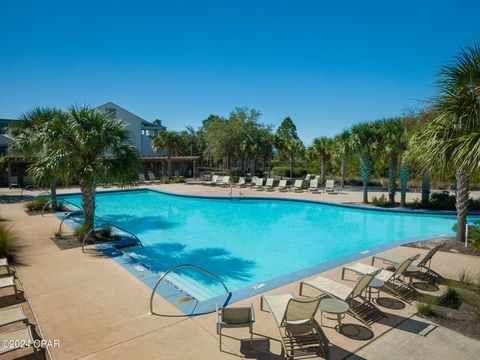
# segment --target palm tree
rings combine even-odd
[[[417,134],[412,141],[416,154],[425,168],[429,170],[437,168],[446,172],[455,167],[456,187],[457,230],[456,239],[465,242],[466,217],[469,201],[469,175],[480,168],[480,46],[476,44],[462,50],[452,63],[442,67],[438,81],[439,91],[438,97],[434,100],[433,107],[437,116]]]
[[[352,149],[360,154],[360,167],[363,186],[363,203],[368,203],[368,184],[371,173],[371,159],[372,153],[376,146],[376,132],[373,123],[360,123],[352,126],[350,140]]]
[[[400,174],[401,194],[401,200],[400,204],[402,208],[406,206],[406,194],[408,182],[410,174],[410,170],[408,166],[404,163],[402,161],[402,164],[400,168]]]
[[[320,173],[321,171],[321,182],[323,186],[325,184],[326,176],[326,172],[327,164],[331,157],[332,139],[325,137],[314,138],[312,147],[315,155],[320,158],[321,164]]]
[[[422,174],[422,180],[421,201],[421,207],[425,209],[429,208],[430,190],[430,176],[428,170],[424,169],[423,173]]]
[[[347,169],[346,168],[347,162],[347,158],[351,152],[351,134],[347,129],[334,138],[334,144],[335,154],[340,157],[341,161],[341,188],[344,188]]]
[[[176,155],[178,147],[180,146],[181,136],[177,131],[171,131],[165,130],[158,133],[154,138],[152,142],[152,147],[154,151],[159,152],[160,150],[164,150],[166,154],[168,167],[167,174],[170,179],[172,178],[172,172],[171,159],[172,155]]]
[[[48,146],[42,139],[48,123],[61,114],[61,110],[53,108],[40,108],[38,107],[26,113],[20,115],[19,121],[12,125],[9,129],[10,134],[13,139],[10,149],[15,153],[31,157],[37,160],[39,155],[43,154]],[[51,193],[51,205],[53,210],[57,210],[57,197],[56,192],[57,174],[60,169],[56,169],[48,165],[43,171],[38,173],[29,171],[29,174],[32,178],[34,182],[42,186],[49,186]]]
[[[390,204],[395,205],[396,184],[398,168],[398,158],[400,153],[405,150],[405,142],[404,137],[405,129],[402,120],[398,118],[380,120],[374,124],[378,132],[377,139],[383,151],[388,156],[389,170],[389,186],[388,191]]]
[[[31,169],[32,174],[39,175],[47,168],[61,169],[60,178],[67,183],[78,182],[82,195],[82,206],[85,218],[84,227],[87,232],[94,227],[95,211],[95,193],[96,187],[99,182],[110,184],[116,182],[122,186],[136,184],[137,178],[137,172],[140,163],[137,151],[131,143],[130,135],[124,122],[112,118],[109,114],[84,107],[80,108],[71,107],[68,112],[62,112],[51,121],[47,123],[45,131],[41,135],[41,141],[47,145],[45,151]]]

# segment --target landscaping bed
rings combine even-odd
[[[438,251],[444,252],[465,254],[475,256],[480,256],[480,251],[475,251],[472,247],[470,242],[466,248],[463,242],[458,241],[453,237],[448,237],[446,238],[440,238],[436,239],[417,242],[404,245],[404,246],[417,248],[424,249],[429,249],[440,243],[445,243],[445,246],[441,247]]]

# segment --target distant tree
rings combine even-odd
[[[152,147],[154,151],[159,152],[160,150],[164,150],[166,154],[168,167],[167,174],[169,178],[172,178],[172,170],[171,157],[177,154],[179,148],[183,146],[182,137],[180,133],[176,131],[171,131],[165,130],[158,133],[154,138],[152,142]]]
[[[376,130],[372,123],[360,123],[352,126],[351,131],[351,137],[350,137],[352,149],[360,154],[360,167],[363,186],[363,203],[368,203],[368,184],[371,174],[371,161],[372,153],[376,148]]]
[[[321,181],[322,185],[325,185],[327,165],[330,160],[332,156],[332,152],[333,140],[327,137],[320,137],[318,138],[314,138],[312,146],[312,149],[314,153],[320,160],[321,165],[320,169],[321,177]]]
[[[281,124],[277,130],[276,135],[276,146],[279,151],[288,159],[290,167],[290,177],[294,177],[294,170],[295,156],[303,150],[304,146],[297,133],[297,129],[290,117],[286,117]]]
[[[442,67],[438,81],[439,93],[432,104],[436,117],[422,129],[411,141],[412,149],[423,165],[429,170],[442,169],[446,172],[455,167],[456,190],[457,229],[456,240],[465,241],[466,218],[469,202],[469,176],[480,169],[480,46],[476,44],[462,50],[452,63]]]
[[[347,171],[346,166],[347,168],[347,159],[351,154],[352,150],[351,145],[351,134],[347,129],[334,138],[333,142],[334,152],[336,155],[340,157],[341,165],[340,164],[341,174],[341,188],[343,189],[345,184],[345,180]]]
[[[40,108],[38,107],[26,113],[20,115],[19,121],[12,125],[9,129],[10,134],[13,138],[13,142],[10,146],[11,151],[18,154],[33,157],[35,162],[39,160],[47,150],[49,145],[45,138],[45,133],[48,128],[48,124],[61,114],[61,110],[53,108]],[[53,162],[44,168],[42,172],[28,172],[34,182],[42,186],[49,186],[51,193],[51,205],[53,210],[57,209],[57,203],[56,186],[58,175],[62,169],[55,168]]]

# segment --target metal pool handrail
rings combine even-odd
[[[223,281],[216,275],[210,272],[195,265],[191,264],[181,264],[171,268],[168,270],[160,277],[152,291],[150,299],[150,313],[152,314],[156,314],[153,310],[153,302],[155,293],[157,288],[162,280],[170,273],[180,268],[190,267],[196,270],[204,273],[215,279],[221,283],[227,294],[229,294],[230,293],[227,287]]]

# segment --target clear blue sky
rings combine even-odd
[[[314,136],[332,135],[355,122],[398,115],[434,94],[434,78],[439,67],[463,46],[480,39],[479,1],[343,1],[339,5],[324,1],[127,1],[1,1],[0,9],[0,118],[12,118],[36,105],[65,107],[71,104],[89,104],[93,106],[112,101],[149,120],[160,117],[170,129],[181,129],[186,125],[198,126],[210,113],[225,115],[236,106],[248,106],[261,110],[263,122],[278,125],[285,116],[291,116],[296,123],[301,136],[308,144]]]

